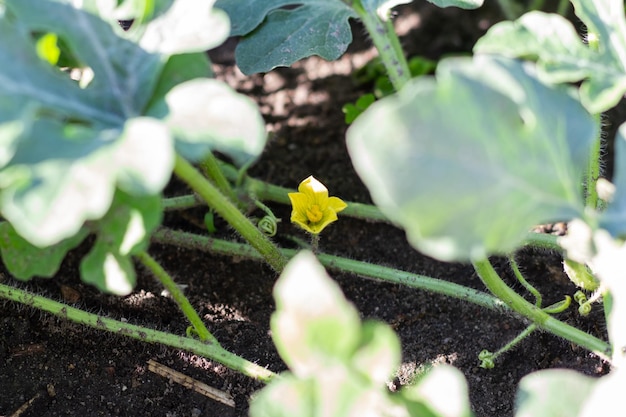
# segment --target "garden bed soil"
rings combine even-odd
[[[206,359],[181,351],[145,343],[82,327],[7,301],[0,303],[0,416],[246,416],[249,397],[264,385]],[[480,369],[477,354],[485,348],[495,352],[527,327],[519,319],[447,297],[347,274],[331,273],[364,318],[386,321],[399,335],[403,349],[403,365],[390,385],[401,386],[424,364],[449,363],[460,369],[467,379],[473,412],[479,417],[511,417],[518,380],[531,372],[549,368],[570,368],[595,377],[606,373],[609,367],[597,356],[551,335],[537,331],[499,359],[494,370]],[[358,24],[354,26],[355,42],[344,57],[332,63],[314,57],[267,74],[244,77],[233,65],[233,42],[212,52],[217,76],[257,100],[268,125],[270,139],[265,154],[249,174],[267,181],[292,188],[309,175],[315,175],[336,195],[347,201],[370,202],[368,193],[353,170],[345,147],[342,105],[356,100],[368,87],[356,87],[349,75],[375,55]],[[148,250],[180,284],[187,285],[186,293],[220,343],[232,352],[278,373],[286,369],[271,342],[268,323],[274,308],[271,290],[277,276],[267,267],[259,263],[155,244]],[[171,299],[161,295],[162,288],[140,267],[136,291],[126,298],[105,295],[79,281],[78,263],[89,248],[87,244],[70,253],[55,279],[18,283],[4,271],[0,279],[99,314],[183,335],[188,324]],[[470,266],[437,262],[419,254],[408,245],[404,233],[390,225],[343,218],[323,232],[320,251],[427,275],[485,290]],[[421,2],[401,8],[396,22],[408,53],[437,59],[444,55],[469,52],[475,41],[500,17],[493,5],[476,11],[441,9]],[[523,251],[517,257],[529,281],[540,289],[547,305],[575,292],[563,272],[558,254]],[[232,395],[236,405],[224,405],[147,370],[150,359]],[[583,319],[572,308],[558,317],[599,337],[606,338],[600,307]],[[294,247],[288,236],[305,237],[289,220],[289,206],[269,205],[282,220],[276,240],[283,246]],[[204,209],[195,209],[182,216],[166,215],[166,225],[200,233]],[[610,112],[606,125],[613,131],[624,119],[623,109]],[[517,290],[524,290],[509,277],[507,261],[495,259],[495,264]],[[234,233],[218,221],[219,236],[236,239]],[[167,191],[178,195],[188,191],[174,180]],[[546,230],[559,234],[562,226]]]

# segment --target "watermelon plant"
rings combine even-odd
[[[521,382],[517,415],[549,416],[554,408],[568,415],[588,415],[600,405],[617,404],[625,352],[624,225],[626,166],[626,126],[618,130],[614,194],[600,193],[600,113],[614,106],[625,92],[626,21],[620,0],[572,0],[577,14],[587,27],[587,42],[559,15],[531,12],[514,21],[497,24],[476,46],[474,57],[446,58],[438,63],[436,75],[413,79],[393,27],[390,9],[411,0],[297,0],[139,1],[1,0],[0,5],[0,177],[0,253],[7,270],[18,280],[55,276],[67,252],[90,239],[93,243],[80,265],[81,279],[103,291],[119,295],[130,294],[137,280],[133,261],[144,265],[172,295],[191,325],[183,336],[98,316],[3,283],[0,296],[92,327],[191,351],[271,384],[254,400],[250,413],[255,416],[359,414],[469,416],[465,383],[459,373],[446,367],[425,375],[416,385],[391,396],[383,384],[398,365],[399,344],[393,332],[383,324],[361,321],[319,265],[450,296],[527,320],[529,328],[500,351],[480,354],[483,367],[493,367],[498,356],[536,329],[550,332],[614,363],[614,372],[596,381],[564,371],[537,372]],[[311,176],[295,192],[247,176],[246,169],[260,157],[266,142],[264,123],[254,102],[214,78],[205,51],[222,43],[229,34],[243,37],[236,50],[237,63],[244,73],[268,71],[314,54],[331,60],[341,56],[352,39],[347,19],[360,19],[371,37],[394,90],[358,116],[346,134],[353,165],[371,193],[375,206],[330,197],[327,188]],[[151,241],[263,261],[281,275],[275,290],[278,309],[271,322],[276,346],[291,371],[281,377],[222,348],[173,279],[147,251]],[[417,250],[441,260],[471,262],[489,293],[421,275],[319,252],[319,233],[339,216],[397,223]],[[575,297],[580,306],[603,302],[610,338],[605,341],[554,317],[572,303],[568,295],[557,305],[542,306],[541,296],[511,262],[517,279],[535,298],[534,304],[508,286],[490,265],[490,255],[512,256],[525,245],[561,251],[571,280],[589,294]],[[163,212],[202,204],[224,219],[248,244],[163,228]],[[314,255],[280,247],[271,239],[278,220],[264,202],[293,203],[292,221],[311,233]],[[567,236],[561,239],[529,232],[533,225],[556,220],[571,222]],[[194,193],[167,199],[162,193],[174,174]],[[479,7],[481,0],[435,0],[437,6]],[[320,302],[312,307],[296,281],[300,277]],[[442,382],[453,389],[456,408],[441,398]],[[568,402],[544,392],[562,392],[564,383],[575,398]],[[265,214],[257,223],[248,215],[258,209]],[[323,340],[326,333],[345,336]],[[118,21],[131,22],[127,31]]]

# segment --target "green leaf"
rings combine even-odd
[[[186,158],[195,161],[201,160],[209,150],[217,150],[229,155],[239,167],[256,158],[261,154],[266,142],[265,126],[256,104],[248,97],[238,94],[223,82],[210,79],[196,79],[179,84],[168,92],[163,100],[155,105],[149,112],[154,115],[165,114],[165,121],[176,137],[176,150]]]
[[[546,370],[532,373],[521,380],[516,397],[516,410],[515,417],[533,417],[578,416],[586,400],[589,396],[598,380],[571,370],[559,369],[561,370]]]
[[[477,43],[473,51],[483,53],[496,53],[512,57],[523,57],[537,60],[541,77],[548,82],[558,83],[583,81],[580,89],[581,101],[590,112],[599,113],[614,107],[626,92],[626,24],[622,0],[572,0],[576,13],[594,35],[599,37],[599,45],[584,45],[572,24],[562,16],[535,11],[526,14],[514,22],[502,22],[495,25]]]
[[[99,18],[100,4],[91,1],[84,4],[92,13],[74,7],[66,1],[7,0],[7,12],[0,15],[0,102],[0,144],[5,145],[0,156],[0,182],[0,209],[20,235],[36,246],[50,245],[75,234],[85,222],[100,219],[109,209],[116,187],[135,196],[158,194],[170,178],[174,159],[174,136],[181,139],[177,145],[186,156],[199,160],[208,149],[218,149],[242,164],[259,155],[265,143],[263,123],[256,107],[230,90],[206,88],[204,83],[195,79],[211,74],[207,60],[199,53],[170,57],[163,54],[202,50],[218,44],[227,36],[224,13],[210,9],[213,3],[179,0],[172,7],[164,8],[166,0],[131,4],[135,11],[144,6],[144,15],[157,17],[131,34]],[[85,67],[79,83],[37,55],[35,40],[30,33],[45,33],[55,35],[62,52]],[[149,105],[153,108],[167,102],[151,116],[166,118],[169,125],[142,117]],[[132,41],[145,28],[142,44],[158,53],[151,53]],[[199,91],[192,95],[189,86],[199,86]],[[203,100],[197,96],[207,92],[210,97]],[[158,36],[166,36],[166,41],[157,42]],[[223,100],[221,109],[215,100]]]
[[[468,417],[472,416],[469,400],[469,392],[466,380],[460,370],[448,365],[437,365],[418,381],[416,385],[405,387],[402,391],[398,402],[403,403],[411,416],[430,417]]]
[[[345,368],[339,366],[328,369],[313,379],[306,379],[296,378],[288,373],[265,388],[250,402],[250,417],[314,417],[323,416],[334,417],[357,416],[388,416],[392,405],[385,388],[373,387],[363,383],[357,375],[347,372]],[[393,415],[400,417],[410,417],[396,408]]]
[[[360,0],[365,10],[372,14],[372,15],[377,14],[381,19],[386,20],[389,16],[389,11],[393,8],[399,5],[411,3],[414,1],[412,0]],[[484,0],[427,0],[437,6],[442,8],[454,6],[464,9],[474,9],[479,7],[483,4]]]
[[[315,403],[315,381],[312,379],[299,379],[289,372],[281,374],[281,378],[273,382],[264,388],[251,399],[249,413],[250,417],[314,417]]]
[[[361,340],[360,345],[353,355],[350,363],[353,370],[361,372],[364,377],[371,381],[373,386],[383,386],[390,378],[393,372],[399,367],[401,358],[401,346],[398,338],[391,327],[383,323],[371,321],[365,321],[361,329]]]
[[[122,125],[125,119],[139,115],[151,96],[158,75],[163,65],[158,55],[150,54],[133,43],[118,36],[110,25],[95,16],[66,4],[51,1],[27,0],[7,0],[8,7],[29,30],[54,33],[65,41],[73,53],[94,72],[94,77],[90,84],[84,89],[50,65],[37,57],[31,41],[24,35],[24,29],[9,23],[8,19],[0,19],[0,35],[4,41],[0,49],[0,59],[4,64],[0,76],[0,94],[23,95],[55,112],[62,111],[71,117],[93,123],[97,121],[109,125]],[[85,36],[85,28],[89,28],[89,36]],[[11,80],[8,85],[2,78]]]
[[[213,1],[183,0],[176,0],[164,13],[157,17],[148,24],[139,44],[148,51],[161,53],[165,55],[171,55],[185,53],[202,52],[220,45],[229,35],[230,27],[228,16],[221,10],[213,9]]]
[[[345,123],[348,124],[352,123],[359,115],[373,103],[376,101],[376,97],[372,93],[368,93],[360,97],[359,97],[355,103],[347,103],[342,107],[342,111],[345,115]]]
[[[77,233],[85,221],[98,219],[106,213],[111,204],[116,185],[127,192],[138,196],[158,193],[168,182],[173,165],[172,141],[165,126],[156,120],[144,118],[129,120],[123,132],[114,129],[96,130],[77,125],[64,125],[56,121],[40,120],[33,125],[31,135],[20,142],[15,156],[0,175],[3,191],[0,198],[4,215],[24,238],[39,247],[54,244]]]
[[[478,8],[482,6],[485,0],[427,0],[439,7],[445,8],[446,7],[457,7],[463,9],[474,9]]]
[[[231,36],[245,36],[239,43],[236,49],[236,58],[238,66],[244,74],[249,74],[269,71],[278,66],[289,66],[299,60],[313,55],[317,55],[327,60],[335,60],[343,54],[352,40],[351,30],[348,22],[348,18],[357,18],[356,12],[345,1],[335,0],[216,0],[215,7],[225,10],[232,23]],[[412,0],[362,0],[364,10],[385,20],[389,17],[389,10],[398,5],[412,2]],[[429,0],[440,7],[455,6],[465,8],[479,7],[484,0]],[[283,6],[294,6],[287,9]]]
[[[274,293],[277,309],[271,320],[272,336],[278,352],[294,374],[300,378],[306,378],[316,374],[330,365],[348,361],[359,342],[360,324],[359,316],[354,307],[347,302],[337,284],[329,278],[324,269],[311,253],[303,252],[290,261],[275,286]]]
[[[36,106],[30,105],[26,99],[21,98],[11,99],[0,95],[0,168],[4,167],[14,156],[20,140],[23,135],[27,134],[35,116],[36,112]]]
[[[210,77],[214,75],[211,67],[211,63],[206,53],[195,53],[174,55],[169,58],[160,75],[157,85],[150,103],[148,109],[158,104],[166,95],[169,91],[177,85],[197,78]],[[168,113],[164,110],[163,117]]]
[[[59,270],[61,263],[68,251],[79,245],[88,234],[86,230],[82,230],[77,234],[54,245],[43,248],[36,247],[21,237],[8,222],[0,222],[0,251],[4,264],[11,275],[20,280],[28,280],[34,277],[51,277]]]
[[[623,123],[618,129],[615,141],[615,172],[613,180],[615,187],[615,193],[612,201],[602,215],[600,221],[601,227],[607,230],[616,238],[623,238],[626,234],[626,123]]]
[[[100,291],[104,291],[119,295],[126,295],[133,289],[136,279],[131,256],[147,247],[149,235],[160,223],[162,215],[161,206],[161,200],[159,196],[135,197],[122,192],[118,192],[109,212],[98,223],[97,239],[91,251],[83,260],[80,267],[81,276],[83,281],[95,285]]]
[[[357,16],[353,10],[342,1],[332,0],[299,0],[295,2],[286,0],[217,0],[215,7],[224,9],[228,14],[232,22],[231,35],[247,35],[239,43],[236,49],[236,58],[238,66],[244,74],[266,72],[278,66],[289,66],[298,60],[315,54],[327,60],[337,59],[345,52],[352,39],[348,18]],[[287,4],[299,6],[292,9],[279,9]]]
[[[410,243],[428,255],[445,260],[466,260],[494,253],[506,253],[517,248],[532,225],[559,219],[571,219],[583,211],[580,185],[583,171],[598,127],[593,119],[565,88],[548,87],[537,80],[530,66],[510,59],[480,56],[473,59],[459,58],[440,61],[437,72],[437,83],[430,77],[415,79],[397,95],[380,100],[363,113],[347,131],[347,144],[355,168],[370,191],[374,201],[388,217],[405,228]]]

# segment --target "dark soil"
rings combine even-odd
[[[147,344],[78,326],[31,309],[6,302],[0,304],[0,416],[246,416],[249,396],[263,385],[213,362],[185,352]],[[480,369],[477,355],[482,349],[497,350],[526,327],[520,320],[453,299],[346,274],[332,274],[364,317],[386,321],[398,332],[403,346],[403,363],[395,383],[404,384],[419,366],[430,363],[449,363],[459,368],[467,378],[473,410],[477,417],[512,417],[515,391],[520,378],[534,371],[549,368],[569,368],[598,377],[609,369],[597,356],[551,335],[537,331],[498,360],[495,370]],[[295,187],[303,178],[314,174],[336,195],[350,201],[370,202],[368,192],[353,171],[344,144],[345,126],[340,108],[366,91],[354,85],[349,74],[376,54],[363,37],[363,29],[355,25],[355,43],[341,60],[329,63],[313,57],[290,68],[246,78],[233,66],[232,45],[213,52],[217,76],[258,101],[272,134],[267,150],[250,175],[284,186]],[[279,373],[285,369],[269,337],[269,319],[274,307],[271,291],[277,277],[269,268],[257,263],[154,244],[149,251],[179,283],[188,285],[186,293],[224,348]],[[36,280],[24,285],[3,274],[0,281],[24,287],[99,314],[184,335],[187,323],[171,299],[160,295],[161,287],[142,269],[135,294],[122,298],[104,295],[79,281],[78,264],[87,247],[71,252],[56,279]],[[343,218],[326,230],[320,250],[435,277],[484,290],[470,266],[436,262],[419,254],[408,245],[403,232],[391,226]],[[397,24],[408,53],[435,59],[447,54],[469,52],[475,41],[499,18],[497,10],[486,8],[477,11],[443,10],[422,2],[401,9]],[[576,291],[563,274],[558,254],[525,251],[517,256],[529,281],[543,292],[546,306]],[[147,362],[151,359],[234,396],[236,407],[223,405],[148,371]],[[571,310],[558,317],[599,337],[606,337],[599,308],[584,319]],[[282,220],[277,241],[292,246],[288,235],[303,236],[289,221],[289,207],[271,206]],[[181,217],[166,216],[167,225],[202,233],[193,220],[201,221],[202,211],[194,210]],[[625,117],[616,110],[609,115],[606,123],[614,129]],[[509,276],[506,261],[494,260],[500,271]],[[235,237],[223,224],[218,234]],[[187,192],[174,182],[171,188],[176,193]]]

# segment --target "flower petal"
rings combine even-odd
[[[309,225],[310,227],[313,231],[313,233],[317,234],[321,232],[326,226],[335,221],[338,220],[337,214],[332,210],[329,210],[325,211],[323,219],[319,222],[312,224]]]
[[[308,220],[306,215],[306,211],[310,205],[310,200],[308,196],[303,193],[300,192],[296,193],[288,193],[288,196],[291,202],[292,206],[292,210],[291,221],[299,223],[307,222]]]
[[[344,201],[337,197],[330,197],[328,200],[328,208],[333,210],[333,211],[337,213],[343,210],[347,207],[347,205]]]
[[[326,207],[328,196],[328,191],[326,187],[313,176],[309,176],[309,177],[302,181],[298,187],[298,191],[307,195],[314,203],[322,207]]]

